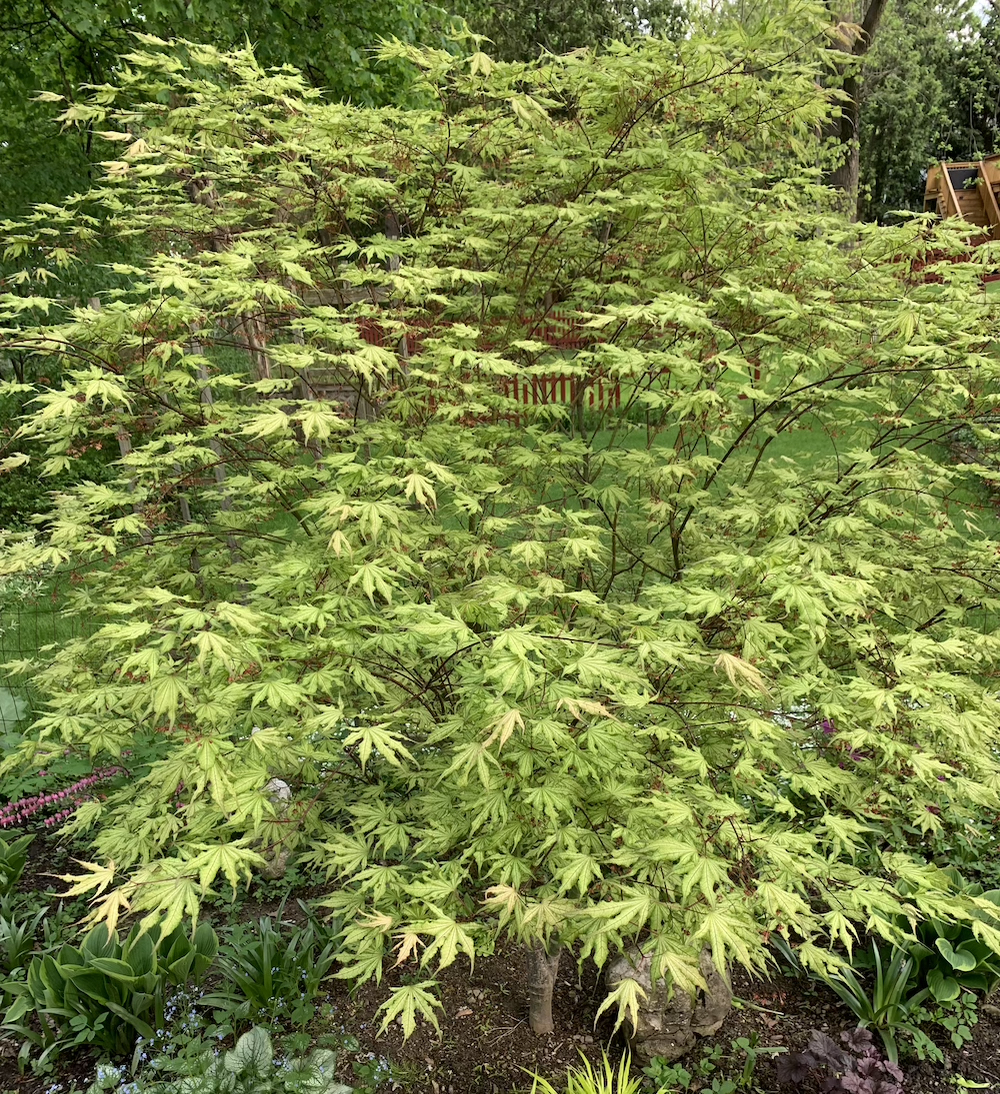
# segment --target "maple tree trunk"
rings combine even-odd
[[[271,379],[272,374],[271,362],[267,354],[267,330],[266,319],[262,313],[246,313],[240,316],[233,335],[249,357],[255,380]]]
[[[552,1015],[552,999],[561,951],[561,947],[552,943],[547,945],[540,941],[534,943],[529,952],[528,969],[529,1011],[529,1024],[533,1033],[541,1035],[554,1033],[554,1025]]]

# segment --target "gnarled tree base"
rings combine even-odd
[[[529,995],[529,1024],[532,1031],[537,1035],[551,1034],[554,1030],[552,1015],[552,999],[561,950],[557,944],[536,942],[529,952],[529,973],[528,977]]]

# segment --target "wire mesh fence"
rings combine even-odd
[[[31,673],[13,673],[2,667],[10,662],[31,660],[41,663],[51,654],[47,648],[83,634],[87,628],[86,618],[68,608],[66,592],[72,577],[67,571],[44,577],[17,575],[0,579],[0,755],[16,742],[17,735],[27,721],[35,704]]]

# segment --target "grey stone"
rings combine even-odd
[[[288,803],[292,798],[292,793],[291,788],[288,783],[281,779],[276,777],[269,780],[264,789],[275,803]]]
[[[617,960],[607,969],[606,980],[609,989],[613,989],[624,979],[635,979],[647,995],[639,1004],[637,1026],[631,1031],[630,1040],[632,1055],[644,1064],[654,1057],[662,1057],[669,1061],[678,1059],[693,1048],[698,1036],[710,1036],[719,1030],[732,1008],[732,992],[725,979],[715,967],[709,951],[705,948],[700,955],[700,970],[707,988],[699,991],[693,999],[686,991],[675,990],[671,996],[668,984],[662,979],[653,984],[651,978],[652,958],[633,949]]]
[[[275,851],[268,861],[260,870],[261,876],[268,880],[275,880],[284,876],[287,871],[291,858],[291,852],[286,849],[280,849]]]
[[[291,859],[291,852],[280,846],[272,850],[269,855],[265,852],[268,861],[261,869],[261,874],[265,879],[272,880],[284,877]],[[264,789],[279,813],[284,813],[292,799],[292,790],[289,784],[280,778],[274,777],[269,780]],[[253,732],[259,732],[258,727],[254,727]]]

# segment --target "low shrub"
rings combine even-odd
[[[106,1094],[118,1090],[132,1094],[351,1094],[352,1089],[335,1078],[336,1054],[327,1049],[315,1049],[305,1056],[294,1058],[276,1057],[269,1032],[256,1026],[237,1040],[233,1049],[222,1054],[211,1049],[175,1065],[169,1078],[151,1078],[143,1073],[134,1081],[127,1081],[121,1068],[106,1065],[98,1069],[97,1077],[88,1089],[87,1094]]]
[[[153,1038],[155,1028],[162,1028],[167,988],[201,980],[211,965],[219,948],[215,932],[207,923],[201,923],[191,939],[178,928],[161,939],[157,927],[143,933],[137,926],[123,943],[101,923],[93,928],[77,947],[66,944],[53,954],[36,955],[30,960],[25,980],[7,980],[3,986],[14,997],[3,1019],[3,1028],[24,1038],[18,1060],[24,1065],[33,1049],[40,1050],[35,1064],[42,1067],[67,1046],[86,1044],[108,1054],[122,1056],[130,1052],[137,1036]]]

